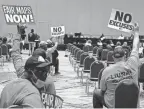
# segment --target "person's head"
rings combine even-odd
[[[47,48],[51,48],[53,46],[53,42],[51,40],[47,40]]]
[[[41,56],[32,56],[29,58],[28,59],[25,64],[25,71],[27,74],[28,75],[26,79],[30,80],[38,89],[44,87],[45,83],[47,77],[50,72],[49,69],[51,68],[49,67],[50,63],[46,62],[44,58]]]
[[[46,52],[47,48],[47,42],[43,41],[41,41],[39,45],[39,47],[45,50]]]
[[[34,33],[34,29],[31,29],[31,33]]]
[[[37,49],[33,52],[32,56],[42,56],[45,60],[46,58],[46,52],[43,48],[41,49],[37,48],[39,49]]]
[[[116,47],[115,48],[113,54],[113,56],[115,63],[122,61],[125,61],[126,57],[125,51],[124,50],[122,46],[118,46]]]
[[[93,57],[93,51],[89,51],[88,54],[89,52],[89,57]]]
[[[124,41],[123,46],[127,46],[127,42],[125,42]]]
[[[3,43],[7,43],[7,38],[5,36],[3,39]]]
[[[116,44],[116,46],[121,46],[121,42],[119,40]]]
[[[93,42],[90,40],[88,40],[87,43],[91,44]]]

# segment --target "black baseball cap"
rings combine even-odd
[[[32,57],[28,58],[25,64],[25,69],[36,68],[43,68],[50,65],[50,63],[46,62],[44,58],[41,56],[30,56]]]
[[[116,47],[115,47],[113,55],[115,58],[120,58],[124,56],[125,54],[125,52],[123,48],[121,47],[123,46],[118,46]]]

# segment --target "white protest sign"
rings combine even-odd
[[[108,27],[111,28],[126,32],[130,33],[131,32],[135,29],[134,28],[132,21],[132,14],[121,11],[120,10],[112,9],[112,10],[109,22],[108,23]]]
[[[2,5],[3,10],[5,18],[7,24],[12,25],[16,25],[20,23],[29,23],[27,24],[31,23],[35,23],[33,14],[31,6],[22,6],[8,5]]]
[[[51,27],[51,36],[55,37],[64,35],[65,33],[65,27],[64,26],[61,26],[57,27]]]
[[[63,99],[60,97],[56,95],[43,92],[41,95],[41,97],[42,101],[45,106],[45,108],[49,108],[47,109],[52,108],[62,108],[63,103]]]

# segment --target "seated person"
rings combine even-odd
[[[25,67],[25,71],[24,74],[25,78],[22,79],[20,78],[11,82],[5,86],[1,94],[0,103],[0,108],[7,108],[13,105],[16,105],[21,106],[26,105],[30,108],[44,108],[44,106],[41,99],[41,94],[40,96],[41,91],[45,89],[46,88],[44,88],[47,77],[49,74],[49,63],[46,62],[43,57],[39,56],[32,56],[27,60],[24,69]]]
[[[114,103],[115,97],[114,99],[115,91],[115,90],[117,86],[121,80],[128,79],[133,80],[138,86],[138,82],[139,64],[139,57],[138,53],[139,47],[139,28],[136,24],[135,26],[134,33],[133,48],[130,56],[126,62],[125,59],[125,52],[121,46],[119,46],[114,49],[114,53],[113,55],[115,63],[115,64],[112,65],[107,67],[103,70],[100,82],[100,89],[95,89],[93,95],[93,107],[96,108],[102,108],[103,106],[103,105],[108,108],[114,108]]]

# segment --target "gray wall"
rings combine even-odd
[[[134,20],[139,22],[140,28],[140,34],[144,34],[144,30],[143,32],[144,26],[144,12],[143,14],[144,6],[144,0],[0,0],[0,7],[2,4],[17,5],[29,5],[32,7],[36,22],[36,24],[34,25],[28,25],[27,33],[28,32],[29,32],[31,28],[34,28],[40,35],[42,40],[47,40],[50,36],[50,28],[51,26],[55,26],[64,25],[66,28],[66,32],[69,33],[81,32],[87,34],[100,35],[101,33],[115,35],[115,34],[119,35],[120,34],[129,35],[112,29],[107,28],[107,26],[110,15],[112,8],[114,8],[128,12],[132,13],[134,17]],[[16,33],[16,26],[8,25],[5,22],[3,12],[1,7],[0,12],[0,35],[3,35],[7,33],[12,33],[10,32]]]

